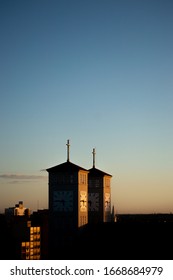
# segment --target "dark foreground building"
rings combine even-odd
[[[153,222],[149,223],[143,222],[134,222],[124,223],[119,222],[115,223],[102,223],[95,225],[87,225],[79,229],[73,236],[71,235],[67,242],[63,246],[60,243],[59,250],[53,250],[50,254],[49,259],[82,259],[111,260],[151,260],[149,259],[158,260],[165,260],[172,259],[171,253],[173,249],[172,237],[173,233],[173,223],[169,222],[164,223]]]
[[[141,219],[139,219],[140,215],[136,215],[125,217],[119,217],[116,223],[111,222],[109,223],[88,224],[75,231],[69,231],[64,238],[65,243],[57,242],[55,247],[48,250],[46,249],[50,241],[47,230],[48,226],[47,221],[45,224],[45,219],[41,218],[39,213],[37,213],[33,220],[33,223],[37,222],[42,228],[43,224],[45,225],[45,232],[42,231],[42,238],[44,233],[44,239],[41,239],[41,245],[45,248],[43,253],[41,255],[41,259],[56,260],[79,260],[77,259],[84,260],[135,260],[172,260],[173,242],[172,243],[173,229],[173,215],[169,214],[153,215],[141,215]],[[13,259],[21,259],[21,254],[16,255],[16,238],[6,220],[4,215],[0,215],[0,220],[1,226],[0,235],[1,241],[0,259],[8,260]]]

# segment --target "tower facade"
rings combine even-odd
[[[91,223],[106,222],[110,222],[111,220],[111,181],[112,175],[100,170],[95,167],[95,149],[93,149],[93,166],[92,168],[87,171],[89,171],[88,178],[88,222]]]
[[[53,167],[47,169],[49,176],[49,202],[50,224],[50,238],[53,243],[52,245],[54,246],[56,242],[63,242],[67,236],[67,240],[69,235],[78,228],[88,223],[88,171],[85,169],[71,162],[69,158],[69,149],[70,145],[68,139],[67,146],[67,161],[63,163]]]
[[[72,244],[74,239],[73,238],[76,234],[78,229],[89,223],[93,223],[97,224],[100,222],[107,222],[111,221],[111,179],[112,175],[95,168],[95,149],[93,149],[93,167],[88,170],[71,162],[69,154],[70,147],[69,140],[67,142],[67,161],[58,165],[46,169],[48,173],[49,193],[49,238],[50,242],[49,247],[51,251],[51,257],[53,252],[56,250],[64,251],[64,248],[70,247],[66,244]]]

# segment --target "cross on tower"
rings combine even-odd
[[[92,151],[93,157],[93,168],[95,168],[95,157],[96,151],[95,153],[95,148],[93,148],[93,153]]]
[[[69,157],[69,153],[70,147],[69,140],[67,140],[67,145],[66,143],[67,147],[67,161],[70,161]]]

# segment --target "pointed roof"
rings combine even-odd
[[[87,171],[89,170],[85,169],[84,168],[77,165],[69,161],[62,163],[58,165],[51,167],[45,170],[48,172],[68,172],[72,171],[73,172],[77,172],[81,170],[86,171]]]
[[[105,172],[101,170],[94,167],[92,167],[92,168],[87,171],[89,171],[89,175],[96,176],[106,176],[104,175],[112,177],[112,175]]]

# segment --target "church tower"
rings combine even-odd
[[[89,171],[88,178],[88,222],[91,223],[106,222],[110,222],[111,220],[111,179],[112,175],[100,170],[95,167],[95,155],[96,153],[94,148],[93,150],[93,166],[92,168],[87,171]]]
[[[50,237],[53,241],[53,243],[61,242],[64,237],[74,231],[78,228],[88,223],[88,171],[85,169],[71,162],[70,161],[70,144],[68,139],[67,144],[67,161],[58,165],[46,169],[48,173],[49,191],[49,197],[50,229]]]

